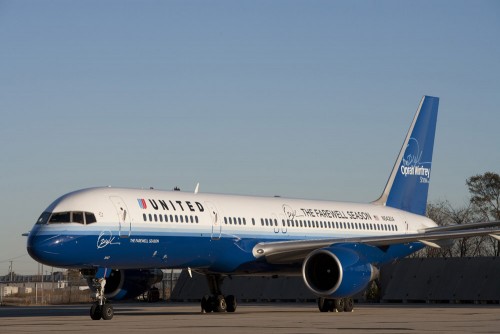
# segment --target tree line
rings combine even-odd
[[[487,172],[481,175],[476,175],[469,177],[466,181],[470,196],[469,201],[462,206],[455,207],[445,200],[427,204],[427,216],[437,223],[440,226],[495,221],[500,220],[500,178],[499,174],[491,172]],[[491,256],[500,256],[500,241],[488,236],[481,237],[473,237],[458,239],[451,242],[449,247],[437,248],[427,247],[419,252],[415,253],[413,257],[468,257]]]

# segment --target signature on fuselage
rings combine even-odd
[[[97,240],[97,249],[100,249],[105,247],[109,245],[120,245],[120,242],[114,242],[115,238],[112,234],[112,232],[108,230],[106,230],[101,232]]]

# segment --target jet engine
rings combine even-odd
[[[368,283],[378,277],[379,270],[362,258],[359,253],[351,249],[337,246],[319,249],[310,253],[303,262],[302,273],[306,286],[315,294],[321,297],[341,298],[353,296],[355,294],[362,291],[367,287]]]
[[[106,279],[105,292],[105,297],[109,299],[119,300],[124,299],[131,299],[136,297],[147,291],[154,284],[160,282],[163,278],[163,272],[158,269],[149,270],[126,269],[120,270],[112,270],[110,274]],[[93,282],[95,276],[95,272],[93,275],[85,275],[90,289],[95,292],[95,288]]]

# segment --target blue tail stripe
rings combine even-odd
[[[413,125],[413,129],[410,129],[411,133],[405,141],[404,153],[399,163],[393,183],[387,198],[386,205],[392,207],[418,214],[425,215],[431,170],[433,149],[438,109],[439,102],[439,98],[435,97],[424,96],[423,100]]]

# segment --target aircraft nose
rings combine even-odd
[[[28,253],[35,261],[40,262],[39,249],[38,245],[39,241],[37,236],[39,228],[36,225],[30,232],[28,236],[27,243],[27,251]]]
[[[60,253],[60,249],[58,249],[61,243],[59,236],[45,236],[39,233],[39,229],[35,229],[30,232],[28,237],[27,246],[27,251],[30,256],[36,261],[48,265],[57,266],[57,258]]]
[[[28,236],[27,245],[27,251],[30,256],[36,261],[41,263],[45,263],[43,254],[46,253],[46,243],[44,242],[44,238],[39,235],[39,228],[34,227],[30,232]]]

